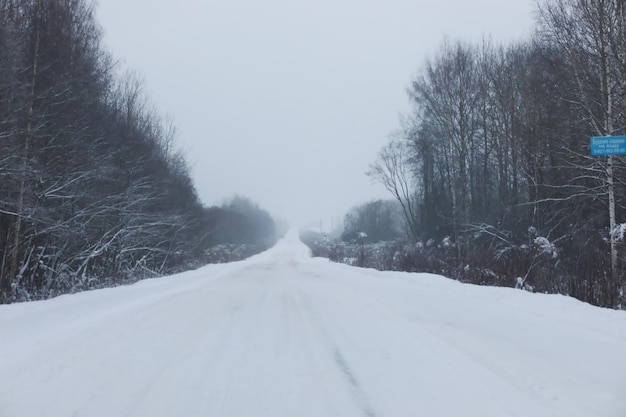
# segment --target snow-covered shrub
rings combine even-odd
[[[205,259],[206,263],[225,263],[239,261],[261,252],[267,248],[259,245],[243,244],[220,244],[206,250],[205,253]]]
[[[534,239],[534,243],[538,250],[539,254],[547,255],[553,258],[558,258],[558,252],[556,248],[548,239],[544,237],[539,236]]]
[[[317,246],[325,249],[330,260],[361,267],[412,272],[428,272],[443,275],[463,282],[481,285],[516,287],[533,292],[565,294],[600,305],[613,307],[626,305],[626,296],[620,294],[605,304],[598,303],[598,297],[611,291],[610,262],[607,242],[603,241],[607,233],[594,232],[569,236],[558,236],[559,248],[532,225],[517,234],[488,225],[478,225],[455,240],[450,237],[439,240],[428,238],[420,242],[396,241],[361,244],[357,242],[325,243]],[[561,260],[565,257],[577,259],[577,266],[574,272]],[[577,277],[585,273],[595,278],[582,280]],[[605,275],[598,276],[596,271],[605,271]],[[626,239],[626,225],[623,229]]]
[[[441,243],[441,246],[445,249],[453,248],[455,246],[450,237],[451,236],[445,236]]]
[[[620,223],[622,224],[617,224],[613,230],[612,230],[611,234],[614,238],[617,241],[622,242],[625,240],[626,230],[626,223]]]

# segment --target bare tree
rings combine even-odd
[[[417,208],[415,190],[415,185],[412,181],[412,171],[408,160],[410,152],[406,142],[397,139],[391,141],[379,152],[378,159],[370,166],[367,175],[379,182],[391,193],[401,206],[403,214],[413,239],[417,240],[419,236],[419,227],[417,219]]]

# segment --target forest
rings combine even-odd
[[[436,272],[468,282],[486,285],[515,286],[533,291],[566,294],[596,305],[618,308],[626,306],[626,294],[624,233],[626,229],[625,166],[623,156],[591,156],[590,137],[626,135],[626,3],[618,0],[547,0],[536,3],[536,28],[529,37],[512,44],[500,44],[488,37],[477,43],[448,39],[422,64],[406,90],[412,107],[370,168],[368,175],[384,185],[398,205],[393,211],[380,202],[365,203],[350,214],[343,232],[343,244],[318,244],[317,251],[335,260],[385,269]],[[373,229],[373,225],[388,224],[387,230],[400,230],[390,239]],[[399,213],[400,222],[390,223],[392,213]],[[355,234],[362,230],[361,240]]]
[[[211,261],[230,260],[257,252],[273,244],[276,238],[275,223],[268,213],[244,198],[236,197],[220,206],[206,207],[199,201],[184,156],[175,149],[176,130],[172,121],[161,116],[145,94],[140,76],[130,71],[122,71],[101,44],[101,31],[94,17],[94,4],[86,0],[0,0],[0,303],[42,299],[65,293],[116,285],[196,267]],[[229,248],[227,254],[214,250],[217,246]]]
[[[384,269],[434,272],[476,284],[518,287],[530,291],[565,294],[596,305],[622,309],[626,304],[626,245],[625,160],[623,156],[591,156],[590,137],[626,135],[626,4],[620,0],[540,0],[536,6],[536,26],[528,38],[506,45],[487,37],[479,42],[447,39],[417,70],[406,90],[412,106],[370,167],[368,175],[385,186],[395,202],[371,201],[350,212],[337,245],[317,237],[317,251],[335,260]],[[277,228],[269,213],[241,196],[216,207],[205,207],[197,196],[185,158],[176,148],[176,124],[160,115],[147,96],[139,75],[122,69],[103,47],[93,3],[86,0],[0,0],[0,303],[48,298],[60,294],[126,283],[196,267],[206,263],[239,259],[275,243]]]

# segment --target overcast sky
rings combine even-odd
[[[332,218],[340,219],[351,206],[388,195],[380,185],[373,184],[365,173],[392,131],[399,126],[399,116],[410,111],[405,89],[426,58],[438,49],[444,38],[474,40],[490,34],[495,41],[509,42],[527,37],[533,25],[533,0],[99,0],[97,18],[103,28],[105,46],[124,67],[138,71],[145,79],[148,95],[162,114],[173,116],[178,132],[177,142],[187,155],[198,194],[206,205],[219,204],[236,193],[250,198],[275,215],[293,222],[321,222],[328,229]]]

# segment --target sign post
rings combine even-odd
[[[626,154],[626,136],[597,136],[591,138],[591,152],[592,156],[607,156],[607,188],[609,200],[609,228],[611,251],[611,265],[613,285],[617,283],[617,261],[618,257],[616,243],[615,226],[616,228],[616,205],[614,185],[613,156]]]

